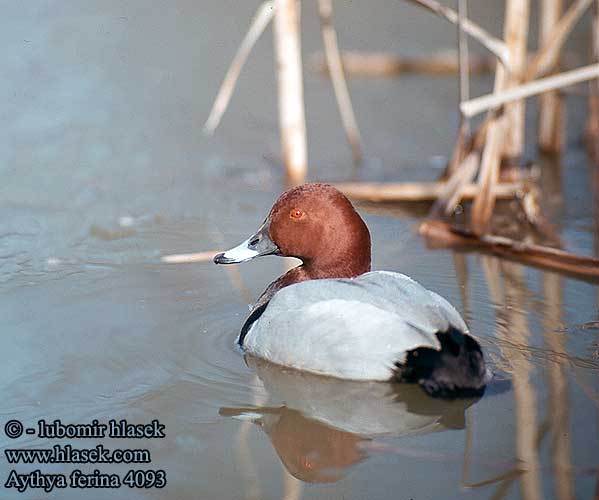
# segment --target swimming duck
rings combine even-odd
[[[463,318],[449,302],[405,275],[387,271],[371,271],[371,240],[368,228],[349,200],[333,186],[321,183],[309,183],[288,190],[278,198],[264,222],[255,234],[237,246],[213,257],[216,264],[237,264],[260,256],[273,255],[299,258],[303,263],[272,282],[259,298],[241,329],[236,341],[245,352],[276,364],[322,375],[354,380],[417,382],[431,395],[444,396],[477,395],[482,393],[489,377],[479,343],[471,336]]]

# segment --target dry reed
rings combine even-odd
[[[563,146],[562,129],[563,131],[563,120],[564,116],[560,98],[557,91],[553,90],[540,95],[538,125],[539,147],[543,152],[556,154],[560,152]],[[542,0],[541,5],[540,26],[539,37],[540,47],[546,46],[551,40],[552,31],[559,20],[563,7],[563,0]],[[559,53],[555,53],[550,61],[550,69],[552,70],[556,68],[559,62]]]
[[[208,135],[212,134],[219,124],[223,115],[227,108],[236,85],[238,77],[253,47],[271,20],[273,15],[275,5],[273,1],[264,1],[257,10],[249,29],[241,43],[220,87],[216,98],[208,118],[204,126],[204,132]]]
[[[276,8],[274,24],[274,29],[278,90],[279,121],[283,160],[286,169],[288,185],[296,185],[304,182],[307,172],[307,151],[306,128],[304,108],[302,64],[300,41],[300,13],[301,5],[298,0],[276,0]]]
[[[360,163],[362,160],[362,141],[361,136],[351,101],[345,77],[338,45],[337,36],[332,23],[332,0],[318,0],[319,15],[321,20],[321,27],[327,67],[331,80],[345,132],[352,151],[352,155],[355,163]]]

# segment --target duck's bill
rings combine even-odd
[[[245,241],[233,248],[217,255],[213,259],[215,264],[233,264],[245,262],[257,257],[267,255],[278,254],[280,251],[277,245],[270,239],[268,229],[268,223],[265,223],[257,232]]]

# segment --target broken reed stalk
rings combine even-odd
[[[441,242],[451,247],[481,249],[498,256],[511,259],[537,267],[565,273],[576,278],[594,282],[599,281],[599,259],[591,257],[582,256],[550,247],[519,242],[503,237],[486,235],[479,237],[470,231],[452,226],[441,221],[427,220],[421,224],[419,231],[422,236],[432,238],[437,242]]]
[[[457,31],[458,59],[459,91],[459,104],[469,99],[470,90],[469,87],[469,64],[468,41],[463,28],[463,24],[464,20],[467,16],[467,0],[457,0],[457,5],[458,18]],[[466,138],[470,133],[470,125],[469,120],[460,113],[460,124],[458,130],[458,137],[449,163],[445,172],[444,177],[451,177],[461,164],[465,157],[464,150]],[[432,208],[431,214],[448,208],[439,199]]]
[[[463,30],[478,41],[490,51],[506,66],[510,66],[510,55],[508,47],[503,41],[498,39],[467,18],[463,20]],[[408,0],[426,8],[454,24],[458,23],[459,17],[456,11],[441,4],[435,0]]]
[[[328,71],[330,76],[342,121],[352,152],[354,163],[357,164],[362,161],[362,143],[361,136],[349,94],[339,51],[337,36],[332,23],[332,0],[318,0],[318,5],[325,55]]]
[[[591,81],[589,86],[588,107],[588,117],[585,131],[587,147],[590,156],[597,166],[599,166],[599,78]],[[591,53],[594,61],[599,62],[599,0],[596,0],[594,18],[591,29]],[[595,195],[599,200],[599,190]],[[596,179],[599,179],[599,175],[595,172]]]
[[[428,202],[437,200],[442,195],[447,187],[447,183],[442,181],[436,182],[413,182],[391,183],[361,182],[335,183],[335,187],[351,199],[372,202],[396,202],[400,201],[415,202]],[[498,198],[507,199],[512,198],[522,190],[523,185],[519,183],[501,183],[496,186],[495,194]],[[466,182],[461,191],[461,197],[465,199],[471,199],[478,193],[478,185]]]
[[[465,119],[461,113],[460,115],[460,126],[459,124],[458,134],[450,160],[444,173],[441,177],[441,179],[451,178],[459,168],[465,157],[467,144],[467,139],[470,135],[470,130],[469,121]]]
[[[451,215],[464,196],[464,190],[468,188],[475,177],[478,170],[480,159],[480,154],[476,151],[471,151],[461,164],[459,168],[446,182],[442,190],[430,211],[429,217],[433,218],[437,218],[442,214],[446,216]]]
[[[446,180],[446,185],[439,197],[431,208],[429,215],[430,218],[438,218],[441,214],[450,215],[460,202],[462,197],[462,190],[465,185],[473,180],[478,172],[480,161],[480,152],[483,148],[485,144],[485,140],[489,126],[492,121],[489,114],[479,126],[473,134],[468,137],[465,132],[467,124],[463,121],[458,137],[446,174],[442,179],[452,172]]]
[[[537,54],[529,65],[526,75],[526,80],[531,80],[545,74],[553,65],[553,61],[558,58],[563,45],[573,28],[591,4],[593,0],[576,0],[568,9],[560,20],[554,27],[551,33],[547,35],[548,42],[544,46],[540,48]]]
[[[307,169],[307,153],[306,130],[303,93],[303,83],[300,38],[300,11],[301,5],[298,0],[276,0],[276,8],[274,24],[274,43],[275,47],[278,88],[279,121],[284,165],[286,169],[288,185],[300,185],[305,180]]]
[[[265,1],[260,4],[252,21],[249,29],[241,43],[220,87],[209,116],[203,128],[204,134],[211,135],[218,126],[223,115],[227,108],[236,85],[238,77],[254,45],[272,18],[275,6],[273,1]]]
[[[217,250],[209,251],[198,252],[186,254],[174,254],[166,255],[161,257],[161,261],[164,263],[174,264],[183,263],[211,262],[216,254],[221,252]]]
[[[471,215],[471,226],[474,232],[479,235],[485,232],[495,204],[495,186],[499,177],[500,158],[503,145],[505,120],[503,115],[499,116],[494,112],[490,112],[487,117],[485,138],[478,179],[478,185],[479,189],[474,199]],[[506,84],[506,69],[498,63],[496,69],[494,92],[500,92]]]
[[[597,63],[548,77],[542,78],[519,86],[502,92],[497,92],[472,99],[466,102],[461,105],[461,110],[464,115],[471,117],[485,111],[495,109],[505,104],[552,90],[559,89],[564,87],[599,78],[599,63]]]
[[[458,55],[459,79],[459,94],[460,104],[470,98],[469,73],[469,59],[468,40],[463,28],[464,22],[468,15],[467,5],[467,0],[457,0],[458,6],[458,21],[457,25]]]
[[[505,112],[500,114],[494,112],[490,113],[478,180],[479,192],[474,200],[471,216],[471,227],[475,234],[480,235],[485,233],[495,205],[495,186],[498,182],[500,164],[502,155],[519,156],[523,146],[524,122],[524,109],[522,103],[512,103],[510,107],[506,107]],[[524,67],[527,51],[528,20],[530,7],[529,0],[506,0],[506,8],[504,34],[505,42],[509,50],[510,68],[497,63],[494,87],[493,93],[497,94],[512,86],[517,84]],[[464,111],[464,102],[460,107],[464,115],[468,116]]]
[[[497,194],[496,186],[499,179],[499,171],[501,154],[504,138],[504,132],[506,123],[505,116],[502,115],[491,119],[488,126],[485,145],[482,156],[477,187],[477,192],[473,203],[471,217],[471,225],[474,232],[479,235],[483,234],[486,230],[494,208]]]
[[[508,0],[506,6],[505,35],[505,41],[510,51],[510,65],[506,89],[522,84],[526,66],[530,8],[530,0]],[[505,141],[502,153],[509,158],[519,158],[522,154],[524,146],[525,122],[525,100],[519,100],[506,105],[505,110],[507,125]]]
[[[527,72],[527,79],[530,80],[546,73],[553,69],[559,61],[560,52],[566,39],[578,21],[591,4],[592,0],[576,0],[568,9],[563,17],[559,19],[562,8],[562,0],[544,0],[542,7],[541,24],[541,44],[538,52],[532,61]],[[541,97],[539,121],[539,146],[542,151],[556,153],[561,150],[563,141],[561,131],[564,126],[563,122],[564,114],[557,92],[551,92]]]
[[[541,95],[539,103],[538,130],[539,137],[538,140],[540,150],[546,153],[557,154],[562,150],[563,144],[563,110],[560,98],[557,91],[553,90]],[[541,0],[539,47],[545,47],[551,40],[552,31],[560,18],[563,7],[563,0]],[[559,62],[559,53],[554,51],[549,66],[550,70],[554,70]]]

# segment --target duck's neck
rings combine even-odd
[[[288,274],[292,273],[291,278],[301,281],[317,279],[338,278],[353,278],[370,271],[370,259],[368,258],[360,262],[356,260],[338,260],[330,263],[324,262],[315,262],[307,261],[298,267],[291,270]]]
[[[321,266],[313,266],[310,262],[306,262],[292,269],[270,284],[258,300],[254,307],[257,307],[269,301],[277,291],[293,284],[310,280],[332,278],[353,278],[370,271],[370,259],[357,265],[354,261],[353,265],[343,266],[336,265],[331,267]]]
[[[287,286],[304,281],[319,279],[336,278],[353,278],[370,271],[370,260],[361,263],[357,266],[355,261],[343,266],[337,263],[333,266],[325,266],[320,263],[316,265],[312,262],[305,262],[298,266],[292,269],[272,283],[268,288],[275,287],[275,292]]]

